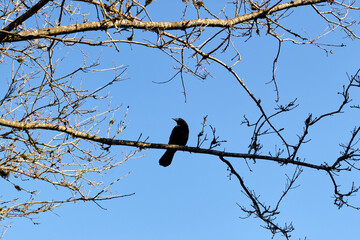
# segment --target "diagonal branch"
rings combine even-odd
[[[26,20],[32,16],[38,11],[45,5],[50,1],[53,1],[51,0],[40,0],[40,1],[23,14],[19,17],[13,21],[4,28],[2,30],[9,32],[16,28],[16,27],[20,25]],[[6,32],[0,32],[0,42],[7,36]]]
[[[286,239],[290,239],[291,235],[290,234],[294,229],[291,224],[281,227],[273,221],[276,219],[275,216],[277,214],[276,210],[271,210],[260,203],[258,198],[255,193],[248,188],[245,184],[243,179],[235,169],[231,163],[227,160],[224,157],[220,156],[221,161],[223,161],[228,167],[231,173],[236,177],[240,184],[245,194],[252,202],[251,207],[255,210],[248,210],[242,209],[250,215],[254,215],[266,223],[266,229],[270,229],[273,235],[273,236],[277,233],[281,232]],[[280,200],[281,202],[281,197]]]

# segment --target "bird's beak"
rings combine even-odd
[[[177,122],[178,120],[178,118],[172,118],[173,120]]]

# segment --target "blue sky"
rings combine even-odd
[[[113,187],[114,193],[127,194],[135,192],[133,196],[100,203],[104,210],[92,203],[66,204],[52,212],[39,215],[39,226],[26,219],[14,219],[5,236],[7,240],[24,239],[159,239],[224,239],[229,238],[248,239],[271,239],[271,234],[259,226],[263,223],[253,218],[239,219],[244,216],[237,204],[248,206],[250,202],[241,191],[239,183],[233,178],[229,179],[226,166],[215,156],[182,152],[176,152],[172,165],[167,168],[160,167],[157,162],[165,150],[147,150],[104,175],[103,180],[108,182],[129,172],[131,173]],[[169,134],[176,123],[171,118],[182,117],[189,123],[190,131],[188,146],[195,146],[203,117],[208,114],[208,123],[215,127],[219,138],[227,141],[218,149],[246,154],[252,131],[241,123],[245,114],[253,121],[258,115],[258,110],[235,79],[223,69],[215,64],[207,66],[213,77],[202,81],[185,74],[187,99],[185,103],[181,81],[178,77],[166,84],[153,83],[169,80],[175,72],[172,67],[177,64],[159,50],[119,44],[120,52],[116,52],[114,48],[102,48],[101,53],[101,68],[127,65],[126,80],[112,86],[109,92],[113,106],[123,105],[116,119],[120,121],[128,105],[128,127],[117,138],[136,141],[140,134],[150,142],[167,143]],[[315,116],[337,108],[342,100],[337,94],[347,81],[346,73],[353,74],[359,67],[358,54],[360,50],[358,41],[350,41],[339,31],[324,38],[325,41],[347,44],[345,48],[333,48],[334,53],[329,55],[314,46],[306,46],[284,43],[277,66],[276,75],[280,91],[280,104],[284,104],[296,98],[300,106],[292,112],[281,116],[274,122],[278,128],[284,127],[285,136],[294,143],[302,132],[303,124],[310,112]],[[338,209],[333,203],[333,188],[329,178],[325,173],[305,168],[297,183],[298,187],[287,195],[280,209],[278,223],[292,222],[295,228],[293,239],[354,239],[354,235],[358,234],[359,212],[348,208]],[[274,101],[276,96],[272,84],[266,84],[271,79],[272,63],[277,50],[277,42],[262,31],[261,36],[255,36],[247,41],[240,38],[234,41],[243,59],[234,69],[254,94],[261,99],[266,111],[271,112],[276,105]],[[359,125],[358,111],[346,108],[346,113],[329,118],[313,128],[309,136],[312,140],[300,151],[300,156],[309,162],[318,164],[324,162],[333,163],[341,150],[339,144],[347,141],[354,126]],[[243,159],[230,159],[250,188],[256,192],[266,204],[273,204],[284,188],[286,179],[294,170],[294,166],[280,166],[276,163],[258,160],[256,164],[249,163],[253,171],[250,173]],[[289,25],[294,29],[314,34],[325,27],[319,18],[310,14],[303,18],[305,11],[289,19]],[[174,22],[181,14],[169,2],[158,0],[148,7],[154,20],[172,17]],[[81,57],[75,47],[61,49],[58,54],[68,54],[67,59],[61,66],[66,69],[82,64]],[[82,79],[83,83],[94,88],[114,76],[113,72],[92,74]],[[263,141],[263,155],[273,150],[277,141],[270,136]],[[100,55],[100,48],[81,46],[89,55],[88,62]],[[358,175],[354,172],[340,178],[342,186],[347,188]],[[134,149],[114,146],[110,149],[121,161],[122,151],[129,152]],[[43,194],[55,197],[59,194],[49,187]],[[353,91],[354,103],[359,103],[358,92]],[[219,59],[230,59],[228,54],[218,54]],[[359,197],[354,196],[353,203],[359,203]],[[98,134],[105,137],[106,128]],[[108,106],[98,106],[100,110]],[[278,235],[273,239],[282,239]]]

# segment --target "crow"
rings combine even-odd
[[[185,146],[188,140],[189,133],[189,129],[187,124],[186,121],[181,118],[173,118],[173,120],[177,122],[177,124],[173,129],[169,139],[169,143],[167,144],[172,144],[181,145]],[[163,156],[160,158],[159,163],[161,166],[166,167],[170,165],[171,163],[176,150],[171,149],[167,149]]]

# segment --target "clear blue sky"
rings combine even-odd
[[[50,239],[54,240],[73,239],[154,239],[158,240],[197,239],[271,239],[270,232],[260,227],[263,223],[257,219],[239,219],[244,216],[237,204],[248,206],[250,202],[241,191],[239,183],[233,178],[229,181],[227,167],[215,156],[177,152],[172,165],[167,168],[159,167],[158,160],[165,150],[146,150],[141,157],[130,160],[102,177],[106,182],[130,172],[131,173],[112,188],[121,194],[137,193],[130,197],[100,203],[107,210],[103,210],[93,203],[66,204],[52,212],[39,215],[39,226],[26,219],[14,219],[5,236],[6,240],[29,239]],[[165,84],[154,84],[170,79],[175,72],[172,67],[177,64],[159,50],[119,44],[120,52],[116,52],[114,48],[103,48],[101,52],[101,67],[106,68],[116,65],[127,65],[126,80],[112,86],[110,92],[113,106],[123,105],[116,120],[120,120],[128,105],[128,126],[118,139],[137,140],[140,134],[150,142],[167,143],[169,134],[176,123],[171,118],[180,116],[188,122],[190,129],[189,146],[196,146],[197,135],[200,130],[203,116],[208,115],[208,123],[215,127],[220,139],[227,140],[219,149],[246,154],[252,131],[244,125],[240,125],[245,113],[253,121],[259,112],[237,82],[224,70],[213,64],[207,67],[213,76],[203,82],[185,74],[185,83],[188,96],[185,104],[180,77]],[[354,74],[359,67],[360,43],[345,38],[343,33],[338,31],[326,37],[324,41],[347,44],[345,48],[333,48],[334,54],[327,55],[321,50],[313,46],[293,45],[287,42],[283,45],[276,72],[280,93],[280,104],[284,104],[297,97],[300,106],[288,115],[284,114],[275,121],[277,128],[284,127],[286,137],[294,143],[302,130],[304,121],[310,112],[316,116],[336,108],[342,100],[337,94],[348,79],[345,73]],[[333,204],[333,188],[329,178],[325,173],[305,168],[297,183],[298,187],[287,195],[280,210],[279,223],[292,222],[295,228],[294,239],[356,239],[360,217],[359,212],[348,208],[338,209]],[[266,110],[270,113],[276,105],[273,85],[265,84],[271,80],[272,63],[277,50],[277,42],[262,31],[260,37],[255,36],[246,42],[242,39],[233,39],[243,59],[234,69],[257,97],[261,98]],[[309,136],[312,140],[303,149],[300,156],[309,162],[318,164],[324,162],[333,163],[341,150],[339,144],[347,141],[354,126],[359,124],[359,112],[346,108],[346,113],[328,119],[312,130]],[[250,173],[242,159],[231,159],[248,186],[261,196],[263,202],[273,204],[284,188],[287,174],[292,174],[294,168],[290,166],[280,166],[273,162],[257,161]],[[319,18],[301,10],[289,19],[289,26],[299,31],[306,31],[313,36],[326,27]],[[178,21],[181,13],[172,1],[158,0],[147,8],[153,17],[153,21],[169,19]],[[74,48],[65,48],[58,53],[70,54],[62,65],[65,69],[82,64],[80,55],[71,52]],[[91,87],[96,87],[105,79],[111,79],[113,72],[90,75],[82,81]],[[270,137],[264,142],[263,155],[274,150],[274,140]],[[358,175],[354,173],[341,178],[342,187],[348,187]],[[122,151],[130,152],[134,149],[114,146],[110,149],[122,160]],[[89,51],[90,59],[98,57],[101,49],[82,46],[84,50]],[[359,104],[359,93],[354,91],[354,103]],[[216,57],[227,59],[232,56],[220,55]],[[53,189],[41,194],[52,195]],[[359,205],[359,196],[352,199]],[[106,129],[98,135],[106,136]],[[283,239],[278,235],[274,239]],[[136,36],[143,34],[140,30]],[[96,35],[104,34],[96,31]]]

